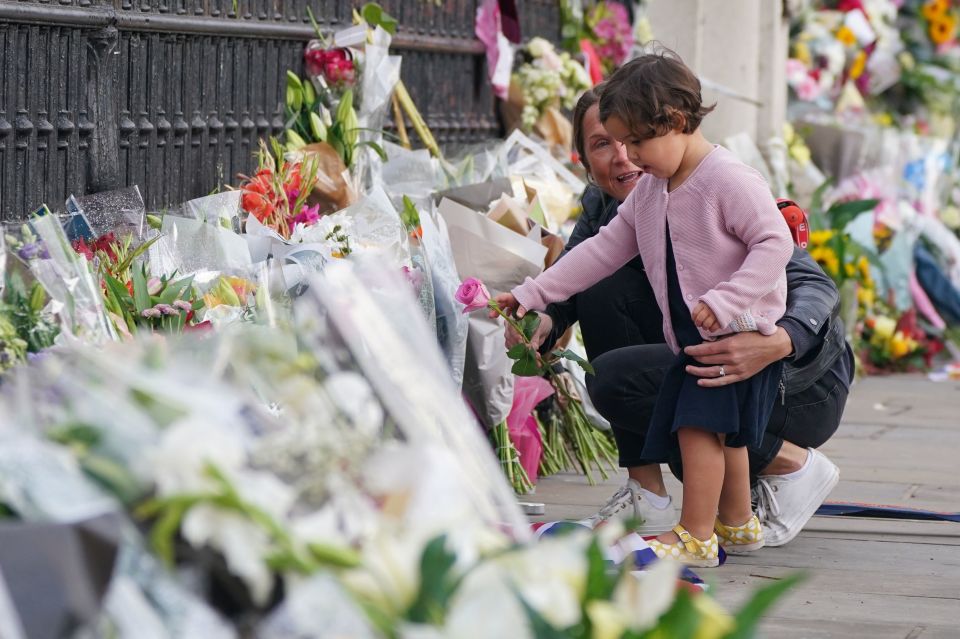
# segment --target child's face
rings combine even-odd
[[[614,114],[604,122],[605,128],[614,138],[624,144],[629,160],[643,172],[661,179],[668,179],[678,172],[686,147],[686,136],[676,131],[671,131],[664,135],[652,138],[640,139],[629,128],[624,121]]]

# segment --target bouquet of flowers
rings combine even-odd
[[[893,311],[882,304],[878,304],[874,311],[864,320],[861,338],[861,361],[869,373],[927,371],[930,367],[932,357],[942,349],[942,344],[933,342],[917,325],[915,309],[911,309],[902,314],[898,319],[894,319]]]
[[[461,637],[466,635],[584,639],[598,635],[629,639],[649,632],[672,636],[681,627],[711,636],[750,631],[765,607],[796,580],[785,578],[759,596],[734,620],[703,593],[677,592],[679,566],[657,561],[639,576],[645,542],[612,525],[595,535],[583,530],[530,543],[530,530],[474,430],[462,427],[468,417],[423,326],[402,323],[420,312],[407,295],[397,295],[396,276],[381,272],[374,280],[343,265],[313,283],[299,304],[295,325],[268,330],[245,327],[198,340],[183,336],[161,341],[142,338],[98,348],[76,343],[17,373],[25,379],[0,396],[0,470],[9,481],[3,497],[9,515],[24,521],[70,522],[81,512],[110,511],[137,521],[149,539],[150,554],[144,553],[136,527],[126,525],[118,565],[105,595],[103,627],[142,628],[144,623],[185,639],[232,637],[233,625],[191,596],[201,592],[239,627],[262,637],[393,636]],[[174,599],[153,593],[157,560],[185,569],[165,573],[180,589]]]
[[[600,1],[586,14],[585,25],[588,29],[589,39],[594,43],[596,51],[600,58],[605,76],[610,74],[626,61],[634,44],[633,29],[627,10],[620,2]]]
[[[297,225],[309,226],[319,221],[319,205],[308,206],[308,199],[318,181],[317,160],[309,157],[302,162],[290,162],[284,159],[284,153],[278,141],[271,139],[271,149],[261,140],[257,173],[252,176],[241,176],[242,206],[245,212],[284,238],[289,239]]]
[[[616,470],[616,451],[609,439],[592,425],[587,417],[580,399],[572,392],[567,382],[552,364],[559,359],[567,359],[579,364],[587,373],[593,373],[592,365],[571,350],[557,350],[545,361],[531,345],[530,341],[541,319],[535,312],[529,312],[521,319],[509,315],[496,304],[481,281],[468,277],[457,291],[457,300],[464,304],[464,313],[486,310],[494,311],[522,337],[522,342],[509,349],[507,355],[514,363],[511,373],[520,376],[548,376],[559,396],[560,410],[554,422],[546,428],[545,449],[546,466],[540,464],[545,474],[559,471],[553,464],[569,467],[565,461],[574,463],[593,485],[592,473],[595,465],[604,480],[608,477],[605,467]],[[498,426],[492,434],[505,473],[518,493],[523,494],[532,487],[504,425]]]
[[[522,48],[517,57],[518,63],[511,80],[509,102],[522,108],[520,126],[526,132],[530,132],[547,111],[563,108],[572,109],[581,94],[591,86],[590,78],[583,66],[572,58],[568,52],[558,53],[552,43],[542,37],[535,37]]]
[[[3,351],[0,355],[0,370],[12,367],[26,358],[28,353],[38,353],[53,345],[61,327],[50,307],[50,297],[44,288],[32,275],[24,262],[16,255],[11,255],[4,265],[2,258],[5,252],[4,243],[0,241],[0,270],[2,274],[2,293],[0,297],[0,340]]]
[[[28,269],[31,277],[39,284],[49,297],[49,303],[43,306],[54,312],[45,317],[55,317],[60,325],[60,332],[89,341],[100,342],[116,339],[116,332],[105,308],[101,288],[95,271],[82,256],[76,253],[58,219],[44,205],[18,229],[8,229],[4,239],[10,254]],[[38,289],[33,288],[30,295],[35,299],[32,308],[41,303],[42,297]],[[29,316],[38,319],[37,312],[30,311]],[[42,332],[49,333],[45,327]]]

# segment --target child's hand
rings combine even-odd
[[[695,306],[692,312],[692,317],[693,321],[697,327],[712,333],[718,331],[721,327],[715,315],[708,305],[701,301]]]
[[[527,313],[526,309],[522,306],[519,303],[511,293],[504,293],[495,297],[494,300],[497,304],[505,313],[510,314],[511,312],[515,313],[516,317],[521,318]],[[491,310],[489,314],[489,318],[496,318],[498,315],[496,311]]]

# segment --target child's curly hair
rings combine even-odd
[[[672,50],[660,48],[654,52],[642,55],[626,63],[604,83],[604,89],[600,99],[599,114],[602,122],[616,115],[639,139],[647,139],[664,135],[674,129],[686,134],[693,133],[700,125],[705,115],[714,109],[716,105],[704,106],[702,102],[700,81]]]

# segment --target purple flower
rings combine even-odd
[[[156,318],[162,315],[161,311],[156,308],[149,308],[142,311],[141,315],[146,318]]]
[[[171,304],[179,310],[189,312],[192,308],[192,304],[184,300],[176,300]]]
[[[164,315],[174,315],[180,312],[172,306],[167,304],[157,304],[154,308]]]
[[[319,219],[319,204],[312,207],[303,207],[299,213],[291,219],[291,225],[302,224],[305,226],[309,226],[315,224]]]
[[[41,246],[37,243],[29,243],[23,245],[18,252],[18,256],[25,261],[31,260],[37,257],[41,251]]]

